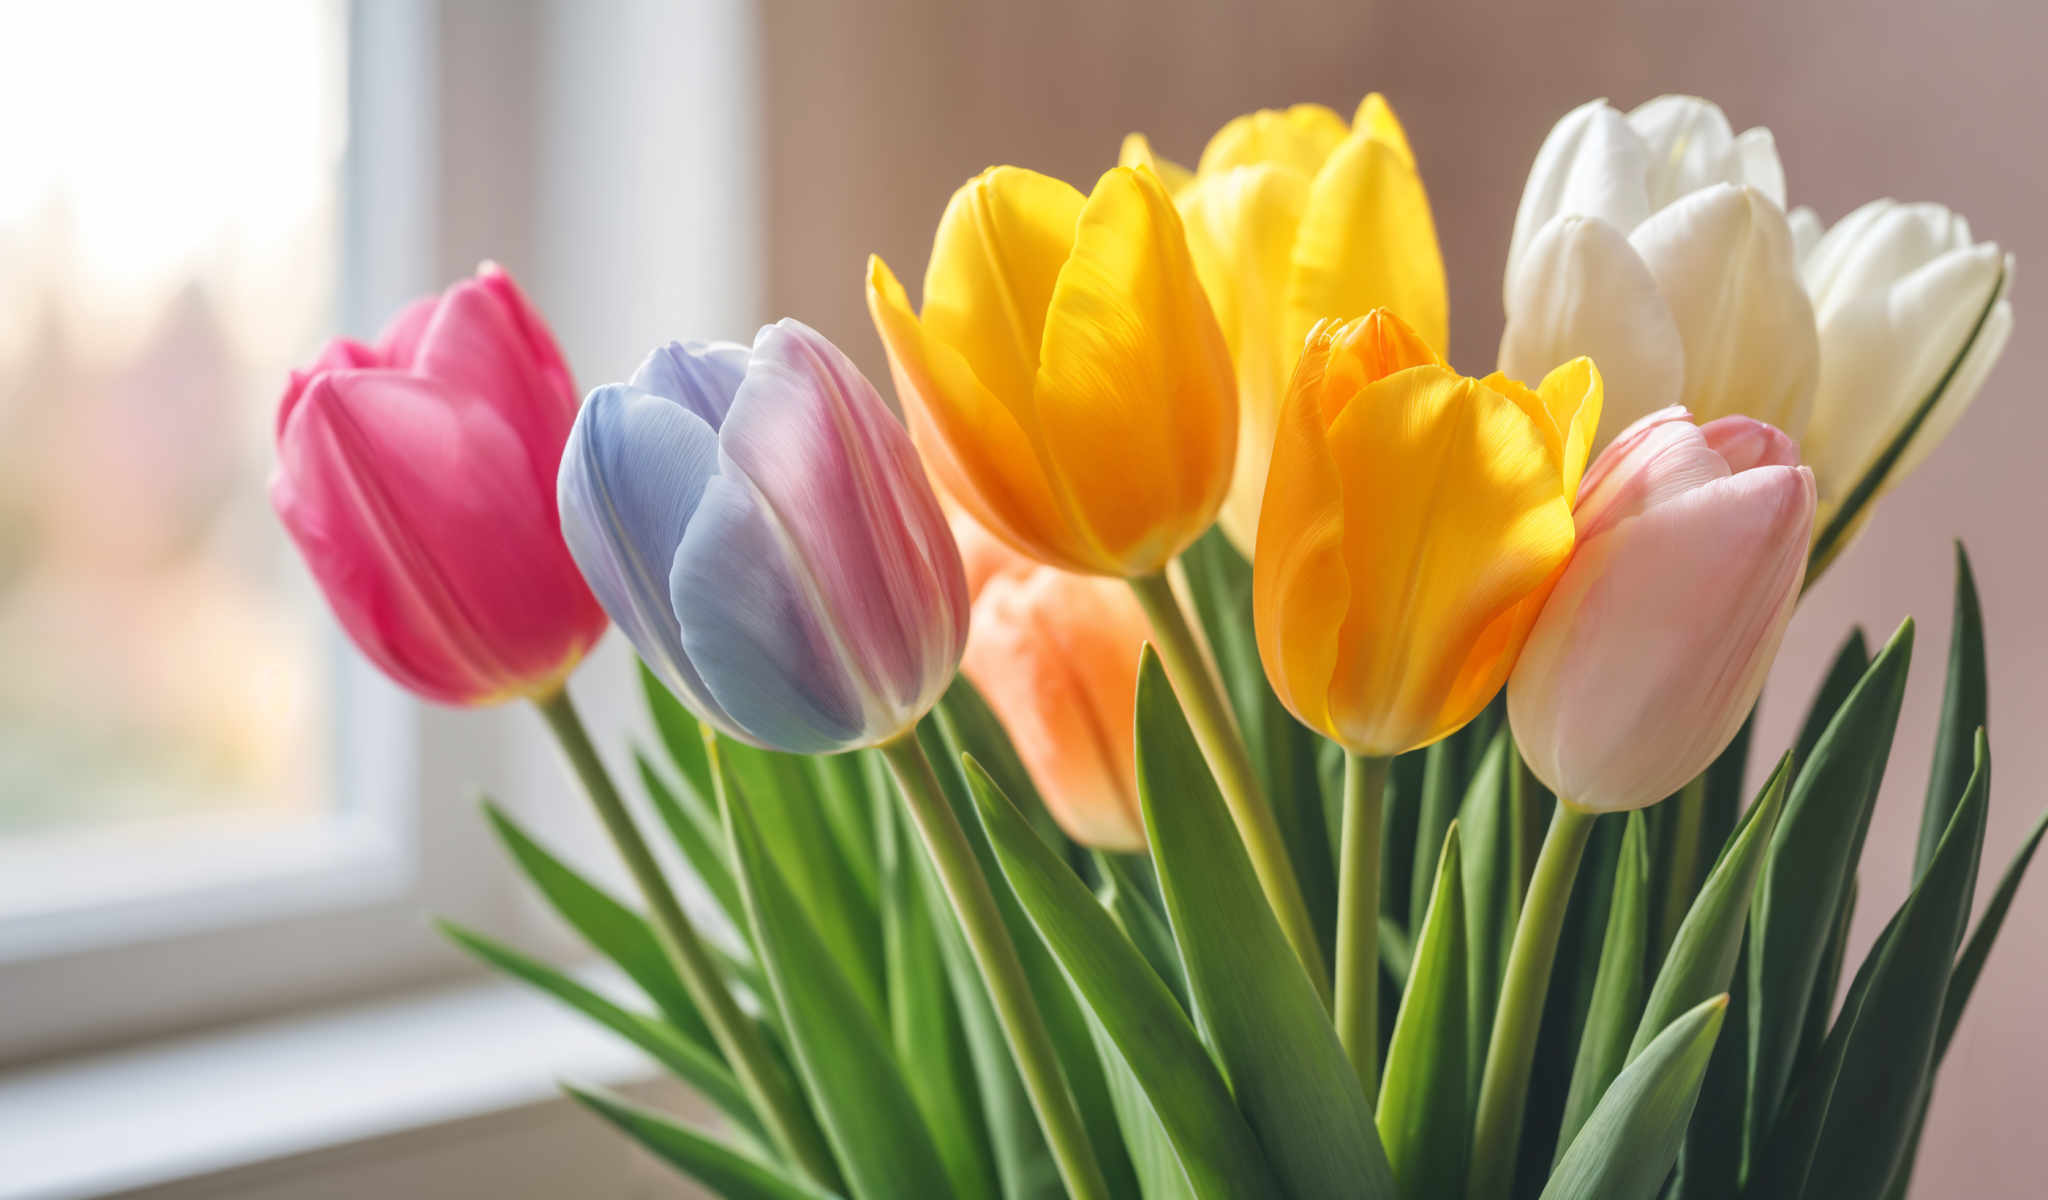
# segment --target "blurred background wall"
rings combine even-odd
[[[1953,575],[1951,539],[1966,538],[1977,570],[1991,645],[1991,730],[1996,782],[1980,897],[2043,805],[2048,765],[2048,563],[2042,453],[2048,418],[2033,382],[2047,366],[2048,294],[2033,274],[2048,263],[2048,100],[2039,63],[2048,5],[1975,0],[1933,6],[1908,0],[1736,0],[1654,4],[1585,0],[1523,5],[1409,0],[1038,0],[1033,4],[906,0],[838,4],[765,0],[760,18],[767,308],[796,315],[841,339],[879,379],[886,372],[859,286],[866,253],[879,251],[908,283],[920,277],[934,225],[951,191],[986,164],[1016,162],[1086,185],[1113,160],[1124,132],[1144,130],[1160,153],[1191,164],[1215,127],[1252,108],[1316,100],[1347,114],[1366,90],[1383,91],[1404,121],[1431,195],[1451,282],[1451,359],[1469,374],[1490,371],[1501,325],[1500,271],[1523,178],[1548,126],[1571,106],[1603,95],[1625,109],[1662,92],[1692,92],[1720,102],[1736,129],[1763,124],[1775,132],[1793,204],[1811,205],[1829,223],[1874,196],[1945,202],[2018,257],[2014,339],[1976,406],[1944,448],[1884,500],[1868,530],[1802,605],[1766,697],[1758,747],[1773,754],[1790,741],[1813,686],[1852,622],[1881,643],[1908,614],[1918,623],[1916,666],[1864,864],[1852,955],[1860,955],[1905,892],[1940,697]],[[2042,1194],[2034,1124],[2048,1063],[2048,884],[2029,881],[1951,1052],[1915,1181],[1920,1196]]]

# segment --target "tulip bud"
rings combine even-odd
[[[1498,356],[1503,371],[1530,379],[1577,355],[1594,358],[1608,382],[1609,405],[1596,444],[1647,413],[1681,402],[1707,418],[1743,412],[1800,435],[1811,407],[1819,356],[1813,311],[1800,279],[1794,241],[1785,213],[1785,181],[1770,133],[1758,127],[1736,136],[1719,108],[1700,98],[1664,95],[1624,115],[1600,100],[1579,107],[1558,122],[1539,151],[1518,210],[1503,283],[1507,320]]]
[[[997,166],[957,191],[940,223],[924,285],[922,316],[911,309],[902,287],[879,258],[870,260],[868,300],[918,447],[943,490],[993,533],[1036,560],[1071,571],[1132,577],[1155,573],[1213,524],[1231,477],[1238,419],[1228,351],[1194,272],[1180,219],[1160,180],[1147,169],[1115,168],[1086,197],[1061,181],[1016,168]]]
[[[1798,463],[1797,447],[1781,431],[1746,417],[1728,417],[1697,427],[1683,408],[1650,415],[1621,433],[1585,474],[1577,511],[1578,547],[1543,607],[1508,683],[1508,712],[1516,741],[1531,770],[1564,801],[1584,811],[1617,811],[1645,807],[1682,788],[1724,750],[1755,703],[1799,594],[1812,532],[1817,497],[1812,472]]]
[[[553,692],[605,629],[605,617],[569,557],[553,501],[553,479],[576,406],[568,369],[545,324],[502,270],[486,263],[474,278],[406,308],[374,346],[338,339],[306,370],[293,372],[277,413],[278,466],[270,484],[271,501],[349,636],[394,681],[425,698],[452,705],[477,705]]]
[[[967,628],[967,595],[959,554],[905,431],[859,370],[823,336],[791,319],[761,329],[751,350],[734,344],[671,344],[653,352],[630,381],[593,390],[578,416],[560,470],[559,503],[569,548],[598,598],[655,673],[704,721],[749,744],[796,753],[827,753],[879,744],[904,732],[930,709],[956,672]]]
[[[1151,630],[1133,593],[1120,581],[1059,571],[1010,552],[967,518],[952,523],[965,562],[983,567],[972,593],[972,621],[961,669],[1003,723],[1053,818],[1074,841],[1108,851],[1142,853],[1146,844],[1136,785],[1134,737],[1137,660]]]
[[[1815,241],[1803,260],[1803,277],[1812,296],[1820,331],[1821,365],[1812,420],[1800,444],[1815,473],[1823,524],[1876,463],[1915,412],[1939,388],[1941,393],[1884,482],[1893,482],[1910,472],[1949,432],[1972,401],[2011,335],[2012,313],[2006,294],[2011,279],[2011,260],[1994,244],[1973,242],[1968,222],[1941,206],[1877,200],[1856,209]]]
[[[1173,188],[1199,278],[1213,306],[1235,367],[1239,411],[1237,465],[1218,523],[1240,551],[1251,557],[1280,402],[1308,331],[1323,317],[1384,307],[1400,315],[1434,348],[1447,345],[1446,279],[1428,201],[1404,132],[1382,96],[1368,95],[1350,122],[1318,104],[1240,115],[1212,136],[1194,173],[1157,159],[1141,135],[1127,137],[1122,160],[1128,165],[1148,164],[1180,182]]]
[[[1377,312],[1349,324],[1327,323],[1311,334],[1285,400],[1261,517],[1254,568],[1254,616],[1261,657],[1276,694],[1300,720],[1359,755],[1381,757],[1406,752],[1449,735],[1476,715],[1502,686],[1546,590],[1571,553],[1574,535],[1571,500],[1600,410],[1601,382],[1589,362],[1567,363],[1533,390],[1499,377],[1482,381],[1459,377],[1393,315]]]

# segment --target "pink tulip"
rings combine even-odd
[[[1540,615],[1508,683],[1509,714],[1517,744],[1533,772],[1561,798],[1583,811],[1617,811],[1645,807],[1681,789],[1723,751],[1754,704],[1793,609],[1803,579],[1816,507],[1815,482],[1790,438],[1767,424],[1736,415],[1696,427],[1685,409],[1675,406],[1647,416],[1619,434],[1588,471],[1578,493],[1576,549]]]
[[[1040,564],[1008,549],[966,517],[953,522],[974,597],[963,671],[1002,721],[1055,822],[1076,842],[1106,850],[1135,853],[1146,848],[1135,775],[1134,714],[1138,658],[1151,629],[1131,590],[1121,579],[1073,574]]]
[[[603,632],[607,622],[563,543],[555,501],[556,470],[578,405],[569,371],[544,323],[504,271],[488,263],[474,277],[404,309],[374,346],[338,338],[306,370],[293,372],[279,406],[272,502],[342,624],[361,650],[395,681],[423,697],[448,704],[476,705],[551,692]]]

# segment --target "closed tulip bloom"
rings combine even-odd
[[[1680,403],[1707,418],[1743,412],[1800,437],[1811,413],[1820,355],[1812,305],[1801,281],[1794,241],[1786,216],[1784,175],[1770,133],[1758,127],[1736,136],[1718,107],[1695,97],[1661,96],[1624,115],[1601,100],[1579,107],[1558,122],[1540,148],[1517,213],[1504,280],[1505,324],[1499,364],[1510,375],[1530,379],[1575,356],[1588,355],[1601,365],[1610,400],[1596,445],[1647,413]]]
[[[956,192],[940,223],[924,282],[921,314],[914,311],[897,279],[878,258],[869,262],[868,301],[919,449],[939,485],[971,515],[1011,546],[1043,563],[1078,572],[1131,577],[1153,574],[1212,525],[1230,480],[1238,424],[1228,351],[1194,271],[1180,219],[1165,188],[1149,169],[1115,168],[1087,195],[1056,179],[1013,167],[995,167]]]
[[[1312,332],[1283,404],[1254,559],[1254,615],[1261,656],[1276,694],[1299,719],[1359,756],[1386,757],[1426,745],[1455,731],[1480,711],[1503,684],[1547,590],[1573,551],[1573,500],[1601,406],[1601,378],[1589,362],[1575,361],[1553,372],[1534,390],[1500,377],[1480,381],[1458,376],[1412,330],[1384,311],[1347,323],[1326,323]]]
[[[1820,327],[1821,363],[1812,419],[1799,445],[1819,490],[1821,523],[1825,524],[1930,395],[1941,392],[1882,483],[1894,482],[1909,472],[1947,435],[1975,397],[2011,335],[2011,260],[1995,244],[1974,242],[1966,219],[1937,204],[1876,200],[1852,212],[1823,235],[1809,210],[1794,212],[1794,225],[1809,243],[1801,265]]]
[[[1801,590],[1816,506],[1814,474],[1799,463],[1797,446],[1779,430],[1746,417],[1729,417],[1696,426],[1683,408],[1650,415],[1622,433],[1590,468],[1580,490],[1578,549],[1546,602],[1508,683],[1508,712],[1516,741],[1531,770],[1565,802],[1583,811],[1604,812],[1645,807],[1682,788],[1724,750],[1753,706]]]
[[[1250,557],[1281,399],[1307,333],[1322,317],[1387,308],[1398,314],[1433,347],[1444,348],[1448,332],[1445,274],[1429,204],[1405,134],[1383,97],[1372,93],[1350,121],[1317,104],[1238,116],[1213,135],[1193,172],[1156,158],[1142,134],[1127,137],[1122,157],[1126,165],[1151,164],[1173,186],[1197,272],[1213,306],[1234,364],[1239,402],[1238,453],[1229,493],[1218,519],[1226,535]]]
[[[1113,852],[1142,853],[1146,844],[1136,785],[1134,738],[1137,661],[1151,629],[1133,594],[1118,580],[1062,572],[1017,555],[964,517],[952,524],[969,570],[973,615],[962,670],[1001,720],[1056,823],[1076,842]]]
[[[762,328],[751,349],[732,343],[670,344],[653,352],[628,383],[599,387],[586,399],[562,462],[558,498],[568,544],[591,587],[651,668],[695,714],[724,733],[752,744],[795,753],[827,753],[879,744],[905,731],[931,708],[956,671],[966,636],[968,605],[960,557],[904,429],[858,369],[824,337],[792,319]]]
[[[293,372],[276,416],[278,464],[269,489],[274,507],[353,642],[387,675],[418,695],[445,704],[469,706],[552,694],[605,629],[605,617],[568,555],[553,501],[553,478],[577,405],[568,368],[541,318],[502,270],[486,263],[475,277],[407,307],[373,345],[342,339],[331,343],[308,369]]]

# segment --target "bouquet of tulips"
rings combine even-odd
[[[1499,372],[1475,379],[1446,364],[1445,273],[1415,158],[1388,105],[1370,96],[1350,121],[1315,105],[1232,120],[1185,170],[1133,135],[1091,192],[1012,166],[968,181],[942,215],[918,307],[877,259],[866,292],[893,376],[894,406],[826,336],[786,319],[743,344],[673,342],[580,402],[544,322],[498,268],[405,310],[375,345],[339,340],[291,384],[280,411],[275,505],[358,646],[405,687],[451,705],[533,701],[632,873],[634,901],[607,895],[495,809],[488,816],[535,887],[641,994],[606,994],[477,931],[448,927],[456,942],[642,1047],[723,1116],[703,1129],[586,1088],[571,1093],[677,1168],[730,1197],[1876,1198],[1903,1195],[1937,1071],[2041,828],[1970,923],[1988,802],[1983,625],[1961,554],[1946,686],[1911,892],[1860,963],[1845,952],[1861,849],[1897,720],[1914,635],[1908,622],[1874,654],[1852,633],[1791,746],[1751,746],[1749,717],[1799,595],[1969,404],[2010,333],[2009,262],[1942,207],[1875,201],[1829,228],[1793,209],[1771,138],[1688,96],[1572,111],[1542,145],[1515,220]],[[642,751],[630,805],[572,709],[564,683],[609,622],[634,644],[661,744]],[[670,878],[648,839],[667,840],[692,877]]]

